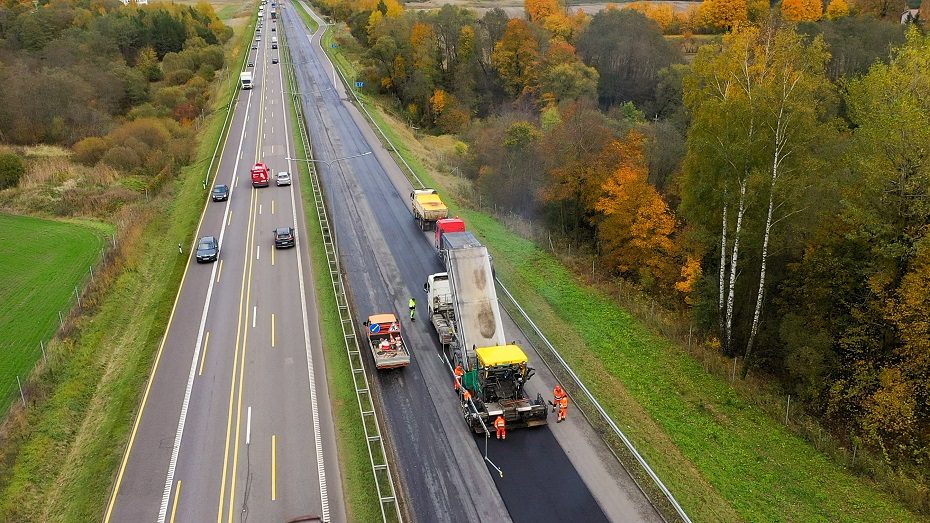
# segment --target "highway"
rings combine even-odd
[[[346,521],[346,517],[318,324],[317,303],[308,252],[300,238],[306,229],[298,177],[291,186],[275,186],[274,173],[297,170],[287,158],[294,157],[282,73],[272,59],[279,55],[271,44],[274,23],[266,12],[264,24],[248,59],[254,63],[255,89],[241,91],[234,106],[228,137],[221,147],[216,183],[229,184],[231,192],[228,202],[207,202],[195,236],[215,235],[222,249],[217,263],[198,264],[190,255],[191,246],[181,248],[188,264],[114,483],[104,518],[105,522],[182,521],[285,521],[304,515],[320,516],[324,521]],[[248,169],[257,161],[266,162],[273,176],[269,188],[252,188]],[[297,229],[297,248],[275,250],[271,230],[287,226]]]
[[[402,324],[414,361],[405,369],[377,373],[377,392],[388,436],[388,445],[398,474],[405,511],[413,521],[661,521],[655,510],[581,416],[570,414],[568,422],[534,429],[510,432],[506,442],[490,441],[487,457],[504,472],[502,476],[483,460],[485,438],[472,435],[461,419],[450,373],[439,355],[438,343],[427,321],[411,322],[405,317]],[[350,295],[358,319],[378,312],[395,312],[404,316],[409,296],[425,300],[422,288],[428,274],[444,271],[428,238],[414,223],[406,196],[412,187],[343,88],[320,45],[321,29],[311,36],[294,10],[307,7],[300,1],[290,2],[282,13],[315,156],[328,164],[319,164],[321,180],[337,236],[342,267],[348,279]],[[505,321],[506,336],[525,348],[538,372],[527,387],[529,393],[549,395],[555,381],[513,323]],[[370,151],[375,154],[338,161]]]

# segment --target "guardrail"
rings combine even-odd
[[[369,382],[354,328],[355,322],[349,305],[338,254],[338,242],[334,229],[330,226],[325,199],[314,162],[307,162],[316,209],[318,214],[329,273],[340,319],[340,324],[351,370],[369,456],[383,521],[403,521],[383,440],[373,398],[370,391]],[[302,103],[297,85],[294,68],[283,32],[279,31],[281,46],[284,50],[284,62],[294,109],[296,113],[300,138],[309,157],[312,151],[303,115]]]
[[[545,345],[549,354],[561,368],[562,372],[557,372],[538,347],[534,345],[543,360],[557,378],[561,375],[571,380],[571,385],[563,383],[574,403],[579,404],[579,394],[572,394],[573,390],[578,391],[585,401],[598,415],[598,419],[592,419],[585,408],[579,409],[596,429],[600,426],[606,426],[616,438],[622,442],[624,448],[661,494],[662,499],[655,499],[656,495],[650,495],[650,488],[645,488],[633,473],[625,466],[628,472],[641,491],[657,508],[657,512],[665,520],[664,512],[658,509],[659,505],[670,507],[682,522],[691,523],[690,518],[669,490],[627,437],[553,345],[533,321],[519,303],[499,279],[495,278],[497,284],[516,309],[520,317],[511,319],[521,320],[532,330],[531,334]],[[605,442],[620,462],[625,462],[616,454],[616,450],[605,438]],[[524,329],[518,323],[518,328]]]

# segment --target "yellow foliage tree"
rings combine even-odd
[[[385,16],[388,18],[398,18],[403,15],[404,11],[403,5],[397,0],[382,0],[386,8]]]
[[[366,28],[369,38],[371,38],[383,19],[383,15],[380,11],[376,10],[369,15],[368,22]]]
[[[826,10],[826,17],[831,20],[835,20],[849,15],[850,9],[847,0],[830,0]]]
[[[551,16],[564,11],[558,0],[525,0],[524,6],[528,19],[532,22],[537,23],[541,23],[546,19]]]
[[[671,5],[665,4],[658,4],[638,1],[629,4],[628,8],[639,12],[658,23],[664,33],[668,34],[669,30],[677,24],[675,13]]]
[[[511,19],[508,23],[504,35],[497,43],[492,54],[492,63],[504,82],[505,86],[512,95],[519,95],[535,87],[537,80],[539,60],[539,44],[526,22],[518,19]]]
[[[815,21],[820,20],[823,14],[821,0],[783,0],[781,8],[785,20],[796,22]]]
[[[682,266],[679,280],[675,284],[675,289],[683,295],[687,303],[691,303],[691,298],[690,296],[694,289],[695,284],[700,278],[702,274],[702,269],[700,264],[700,260],[689,255]]]
[[[594,206],[601,219],[598,225],[598,236],[602,249],[610,264],[620,273],[637,277],[645,285],[661,285],[671,287],[676,279],[674,264],[676,247],[672,239],[675,228],[675,220],[665,201],[648,181],[648,168],[644,153],[644,136],[632,130],[623,141],[614,142],[613,146],[620,159],[620,164],[603,184],[603,194]]]
[[[748,21],[748,4],[747,0],[705,0],[700,7],[701,18],[703,23],[711,26],[729,30]]]

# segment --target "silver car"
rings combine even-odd
[[[276,178],[276,183],[278,186],[291,185],[292,181],[290,173],[286,172],[278,172]]]

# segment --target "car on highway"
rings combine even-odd
[[[254,63],[251,59],[248,63],[248,67],[254,67]]]
[[[196,255],[196,260],[198,263],[211,262],[217,261],[219,253],[219,245],[217,239],[213,236],[205,236],[200,239],[197,246]]]
[[[279,227],[274,230],[274,242],[275,248],[283,248],[294,247],[296,244],[294,230],[292,227]]]
[[[257,44],[253,44],[252,48],[253,50],[257,50],[258,49],[258,45]]]
[[[276,176],[276,184],[279,186],[291,185],[292,181],[290,173],[286,172],[278,172]]]
[[[278,64],[279,60],[277,57],[273,57],[272,60],[272,64]]]
[[[255,40],[258,41],[261,39],[260,35],[256,35]]]
[[[229,187],[224,184],[219,184],[213,187],[212,194],[212,200],[215,202],[224,201],[228,200],[229,194]]]
[[[276,32],[276,26],[272,26],[272,32]]]

